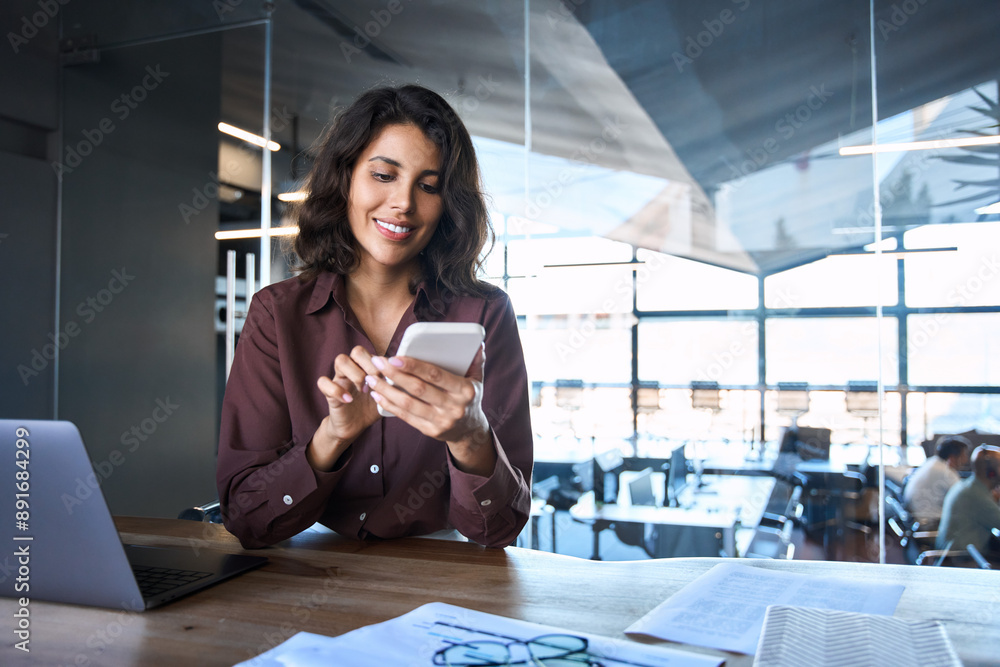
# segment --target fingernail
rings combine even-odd
[[[370,392],[370,388],[366,383],[362,388],[362,392],[364,393],[368,393]]]
[[[372,376],[366,375],[365,380],[366,384],[370,387],[374,388],[377,381],[377,379],[376,378]]]
[[[342,399],[345,403],[349,403],[353,401],[352,397],[349,393],[345,393],[342,395]]]
[[[384,360],[380,357],[375,356],[371,358],[371,360],[373,365],[379,370],[384,370]]]
[[[402,367],[403,365],[403,361],[396,357],[393,357],[388,360],[390,364],[396,367]]]
[[[373,399],[377,402],[381,402],[382,398],[382,396],[378,393],[374,391],[371,391],[371,395]]]

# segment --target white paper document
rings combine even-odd
[[[829,609],[892,616],[904,589],[902,585],[882,584],[783,572],[734,563],[721,563],[689,584],[626,629],[626,634],[641,634],[672,641],[753,655],[757,646],[767,607],[776,604]]]
[[[768,607],[759,645],[755,656],[754,667],[798,667],[802,665],[813,667],[928,667],[961,667],[962,663],[955,651],[942,624],[937,621],[923,621],[832,610],[775,605]]]
[[[567,634],[588,639],[587,652],[594,660],[607,667],[718,667],[723,659],[691,652],[575,632],[489,614],[443,603],[429,603],[392,620],[360,628],[336,637],[300,632],[278,646],[250,660],[240,663],[236,667],[328,667],[332,665],[350,665],[354,667],[425,666],[446,664],[435,653],[451,644],[485,640],[507,644],[513,661],[524,660],[527,655],[523,642],[547,634]]]

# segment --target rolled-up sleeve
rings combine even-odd
[[[483,325],[486,330],[483,410],[491,427],[497,455],[495,468],[489,478],[459,471],[449,455],[451,490],[449,522],[465,536],[485,546],[504,547],[514,542],[528,520],[530,509],[530,486],[533,457],[533,445],[526,369],[515,314],[508,298],[503,294],[487,302]]]
[[[313,524],[321,515],[351,453],[347,452],[338,463],[338,468],[330,472],[315,471],[306,459],[305,449],[309,441],[295,442],[283,383],[271,293],[263,291],[254,296],[235,355],[223,402],[217,472],[217,483],[225,526],[247,548],[266,546],[295,535]]]

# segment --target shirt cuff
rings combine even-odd
[[[480,513],[486,519],[509,509],[508,505],[515,496],[520,485],[513,469],[495,433],[491,430],[494,446],[497,456],[494,469],[491,475],[486,477],[458,470],[449,450],[447,457],[450,477],[452,497],[468,512]]]
[[[258,472],[264,483],[268,498],[268,505],[272,511],[272,521],[293,511],[297,514],[312,509],[313,505],[325,503],[329,493],[343,474],[347,464],[353,454],[353,447],[349,447],[337,462],[335,469],[331,471],[320,471],[313,468],[306,457],[306,448],[308,443],[295,445],[281,457]]]

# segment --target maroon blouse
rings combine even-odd
[[[376,353],[348,304],[343,276],[326,272],[316,279],[304,282],[294,278],[264,288],[254,296],[236,351],[223,402],[217,480],[225,525],[247,547],[266,546],[295,535],[318,521],[342,535],[362,539],[421,535],[452,527],[472,540],[487,546],[504,547],[515,540],[528,519],[533,453],[526,371],[514,312],[506,294],[499,290],[486,298],[458,296],[423,283],[393,335],[386,356],[393,355],[407,326],[416,321],[480,322],[486,329],[483,410],[492,428],[498,457],[492,476],[484,477],[457,470],[444,442],[429,438],[397,418],[380,418],[350,445],[331,472],[315,471],[306,459],[305,448],[329,409],[315,382],[321,375],[334,376],[334,358],[358,345]]]

